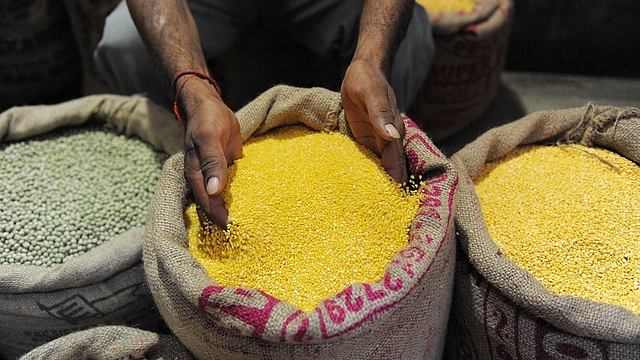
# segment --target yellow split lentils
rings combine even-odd
[[[229,211],[229,225],[226,231],[207,221],[203,228],[199,222],[194,204],[189,204],[185,210],[190,251],[205,268],[210,276],[221,285],[254,288],[293,304],[306,312],[312,311],[322,300],[339,292],[354,282],[374,282],[381,279],[387,266],[398,251],[408,245],[410,225],[424,196],[419,191],[410,191],[398,184],[386,173],[375,155],[348,137],[336,132],[316,132],[302,126],[290,126],[277,129],[259,137],[252,138],[243,145],[243,157],[230,166],[228,181],[222,195]]]
[[[492,237],[506,256],[533,275],[553,293],[580,297],[603,303],[623,306],[640,315],[640,190],[640,167],[631,161],[606,149],[585,147],[580,145],[550,146],[534,146],[519,147],[503,159],[487,164],[474,181],[481,203],[482,211]]]
[[[424,7],[428,14],[434,14],[442,12],[459,12],[468,13],[472,12],[476,4],[476,0],[457,0],[453,1],[449,0],[417,0],[416,2],[420,5]]]

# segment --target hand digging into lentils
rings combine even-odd
[[[401,139],[404,133],[401,111],[406,111],[418,92],[433,57],[434,47],[426,12],[412,0],[349,0],[339,1],[317,0],[264,2],[257,0],[154,1],[127,0],[128,10],[116,11],[114,17],[134,26],[146,47],[140,51],[149,55],[164,76],[163,85],[173,84],[173,98],[157,100],[174,108],[178,119],[185,124],[185,176],[198,208],[201,219],[208,219],[225,228],[228,222],[228,212],[221,193],[227,182],[227,168],[242,157],[242,141],[238,120],[223,98],[225,86],[212,77],[207,65],[246,34],[253,32],[263,33],[304,47],[324,59],[338,64],[337,76],[346,118],[356,140],[381,158],[385,170],[398,182],[407,182],[407,172]],[[113,59],[129,51],[109,51],[110,34],[120,32],[107,26],[105,46],[99,47],[96,53],[101,68],[108,68],[105,74],[123,80],[112,79],[114,84],[129,83],[140,77],[136,71],[128,71],[128,59],[116,64]],[[134,90],[120,89],[121,94],[143,88],[153,90],[155,86],[141,82]],[[134,68],[147,70],[148,66],[139,66]],[[224,79],[231,83],[236,79]],[[304,70],[309,65],[301,64]]]

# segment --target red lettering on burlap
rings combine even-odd
[[[301,322],[301,323],[298,328],[298,330],[294,336],[294,341],[297,342],[302,342],[304,339],[304,335],[306,334],[310,324],[310,321],[308,317],[305,317]],[[310,339],[307,340],[311,340],[311,337]]]
[[[355,313],[361,310],[363,306],[364,302],[363,298],[361,296],[357,296],[354,300],[353,295],[353,287],[349,285],[346,289],[336,295],[339,298],[344,298],[345,307],[351,312]]]
[[[386,273],[384,279],[384,284],[385,288],[391,291],[398,291],[402,289],[404,283],[402,279],[402,278],[399,277],[395,279],[396,280],[392,282],[391,275],[390,273]]]
[[[432,243],[434,239],[428,234],[421,235],[417,234],[412,234],[411,239],[410,239],[412,244],[413,242],[414,244],[419,243],[424,241],[425,245],[426,243],[427,245]]]
[[[441,201],[439,199],[430,197],[425,197],[425,198],[422,203],[423,206],[426,206],[431,208],[435,208],[440,206],[441,205]]]
[[[426,186],[423,191],[427,196],[423,202],[423,204],[427,203],[426,199],[429,199],[429,197],[434,197],[432,198],[438,197],[442,194],[442,190],[438,186],[434,186],[430,189],[429,190]],[[435,206],[440,206],[440,202],[438,200],[438,205]]]
[[[487,287],[484,296],[482,310],[483,326],[486,333],[490,353],[495,354],[497,359],[502,360],[507,360],[520,359],[521,357],[518,340],[519,334],[519,314],[516,308],[505,299],[493,292],[492,286],[486,283]]]
[[[383,298],[387,296],[386,292],[383,289],[374,291],[371,286],[371,285],[367,283],[363,283],[362,285],[363,285],[367,299],[372,302]]]
[[[406,154],[411,170],[412,173],[422,173],[426,163],[424,160],[420,160],[419,157],[416,152],[412,149],[406,149]]]
[[[413,264],[411,263],[406,263],[402,265],[401,268],[410,278],[413,278],[415,274],[412,267],[413,267]]]
[[[442,157],[441,153],[436,149],[430,145],[428,141],[420,134],[413,134],[407,139],[405,144],[405,148],[411,147],[413,142],[417,142],[419,144],[414,146],[420,146],[424,147],[424,149],[428,151],[437,157],[440,158]]]
[[[220,321],[218,316],[215,312],[225,313],[237,319],[253,328],[252,336],[257,337],[261,337],[266,327],[268,321],[275,306],[282,301],[262,291],[257,290],[253,291],[237,288],[233,292],[233,294],[239,296],[247,298],[254,298],[255,295],[262,297],[251,302],[260,303],[260,299],[266,302],[262,308],[247,306],[232,302],[228,303],[216,302],[211,300],[212,295],[219,294],[227,288],[216,286],[208,286],[202,292],[199,303],[200,309],[206,313],[209,317],[215,321]]]
[[[281,329],[281,342],[285,342],[286,340],[287,328],[291,322],[297,318],[299,316],[303,314],[302,310],[298,310],[293,313],[285,320]],[[298,332],[300,332],[300,325],[299,328]],[[294,342],[295,340],[295,335],[294,337]]]
[[[420,248],[416,246],[411,246],[401,250],[399,253],[401,256],[407,259],[413,259],[417,263],[421,262],[425,256],[425,252]]]
[[[340,324],[344,321],[346,317],[346,313],[344,309],[333,299],[326,299],[323,303],[331,321],[335,324]]]
[[[432,218],[436,220],[441,220],[442,218],[436,209],[432,208],[428,208],[425,212],[425,210],[418,212],[417,216],[419,217],[422,216],[426,216]]]
[[[560,358],[581,359],[590,359],[607,360],[611,359],[609,345],[607,342],[585,337],[578,337],[558,330],[554,327],[540,319],[537,319],[535,325],[535,360],[548,360]]]
[[[413,278],[415,274],[412,267],[413,267],[413,263],[399,261],[401,260],[394,259],[391,263],[399,266],[409,277],[409,278]]]

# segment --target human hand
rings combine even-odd
[[[179,99],[186,128],[185,133],[185,146],[184,175],[198,208],[198,214],[201,221],[208,219],[224,229],[227,227],[228,213],[221,195],[227,180],[227,167],[242,156],[242,139],[238,121],[232,110],[228,108],[219,95],[207,81],[195,78],[186,83],[180,94]]]
[[[404,131],[404,124],[396,102],[395,94],[383,72],[379,68],[368,62],[360,60],[356,60],[347,68],[341,88],[341,97],[347,121],[354,136],[358,142],[372,151],[381,158],[382,165],[392,178],[399,183],[404,183],[408,180],[408,176],[402,141],[402,135]]]

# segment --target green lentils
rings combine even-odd
[[[640,183],[640,167],[631,161],[606,149],[572,145],[568,146],[521,146],[498,161],[488,163],[474,181],[482,209],[490,234],[507,257],[533,275],[553,293],[584,298],[603,303],[623,306],[640,315],[640,193],[637,188]]]
[[[143,141],[116,134],[108,129],[95,126],[86,126],[79,128],[67,128],[21,142],[0,144],[0,264],[15,264],[49,266],[62,263],[97,246],[119,234],[144,224],[147,207],[161,172],[161,166],[167,155],[155,151]]]

